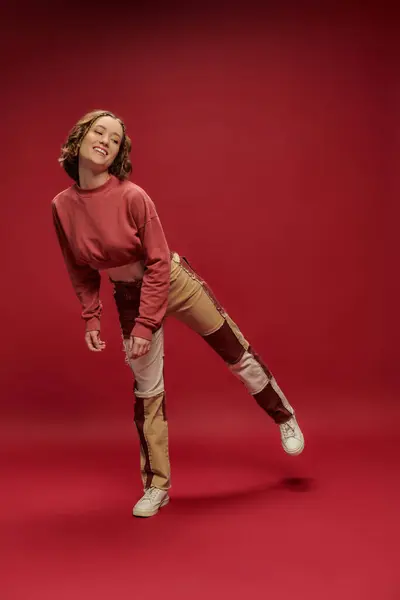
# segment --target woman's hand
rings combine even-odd
[[[128,354],[129,358],[134,359],[140,358],[149,352],[151,343],[150,341],[139,337],[135,337],[131,336],[129,341],[128,350]]]
[[[100,332],[98,331],[88,331],[85,335],[85,340],[89,350],[93,351],[94,352],[99,352],[105,349],[106,346],[104,342],[100,339]]]

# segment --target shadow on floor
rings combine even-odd
[[[272,484],[262,485],[241,490],[235,491],[230,491],[212,494],[196,495],[171,494],[171,501],[170,508],[171,512],[179,512],[182,510],[198,511],[202,509],[206,509],[222,507],[233,507],[244,502],[256,505],[260,503],[264,503],[268,496],[281,496],[290,493],[311,493],[315,491],[316,487],[316,483],[314,479],[303,477],[286,477]]]

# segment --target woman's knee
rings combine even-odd
[[[153,381],[143,380],[145,381],[135,378],[135,384],[134,389],[136,397],[145,399],[157,396],[165,392],[164,383],[164,377],[162,376],[158,379]]]

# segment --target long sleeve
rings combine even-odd
[[[55,204],[53,202],[52,207],[53,221],[60,246],[70,279],[75,292],[81,304],[82,308],[81,318],[86,322],[86,331],[100,330],[100,319],[102,311],[102,304],[99,298],[101,279],[99,272],[89,266],[82,265],[78,265],[72,253],[58,216]]]
[[[132,336],[140,337],[146,339],[151,340],[153,332],[159,328],[166,312],[170,282],[170,273],[171,255],[163,229],[154,205],[146,194],[136,205],[134,209],[136,222],[138,226],[138,235],[141,241],[145,259],[145,270],[142,283],[139,312],[132,331]]]

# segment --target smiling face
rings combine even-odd
[[[118,116],[106,110],[97,109],[87,113],[77,121],[70,131],[67,138],[61,148],[61,152],[58,161],[69,177],[79,185],[80,181],[80,172],[87,170],[96,175],[109,172],[121,181],[126,180],[132,171],[132,166],[129,155],[132,147],[132,143],[126,132],[124,123]]]
[[[124,132],[121,124],[119,120],[107,115],[99,117],[91,126],[81,143],[79,151],[79,161],[80,165],[89,168],[97,173],[107,171],[117,156],[123,139]]]

